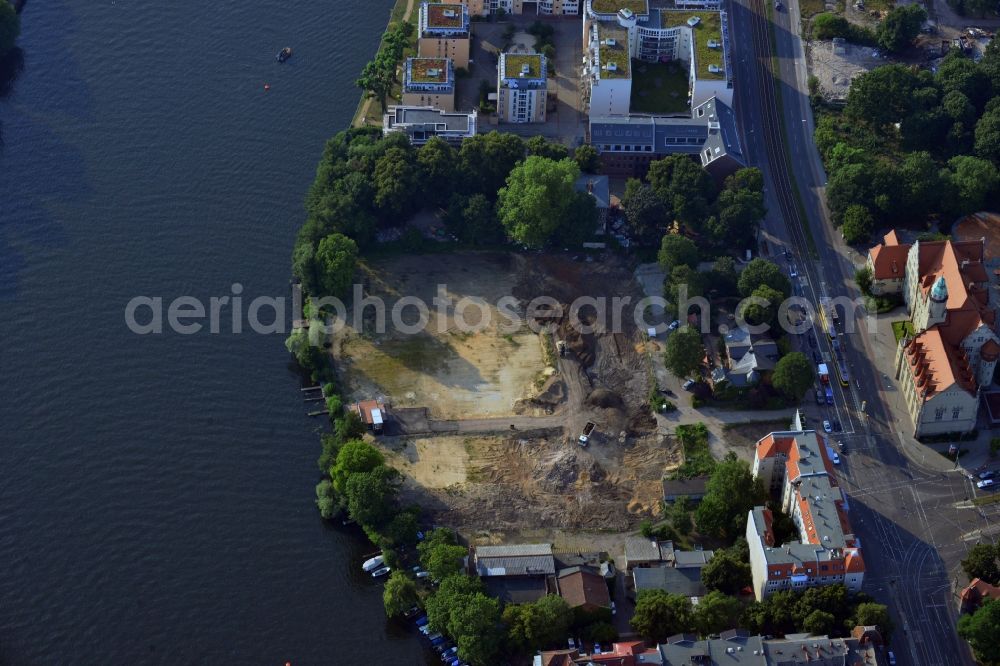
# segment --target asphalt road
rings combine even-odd
[[[891,608],[897,627],[891,644],[898,663],[918,665],[973,664],[968,648],[956,635],[955,589],[958,563],[981,533],[995,535],[997,510],[980,512],[965,501],[975,493],[968,480],[936,454],[920,466],[906,456],[907,448],[920,446],[908,440],[909,416],[892,414],[883,399],[893,384],[875,368],[862,312],[850,322],[841,317],[838,338],[852,375],[846,388],[832,376],[836,403],[820,417],[839,420],[845,430],[831,438],[845,448],[838,476],[849,497],[851,523],[862,547],[867,567],[864,590]],[[815,304],[820,297],[858,296],[853,280],[854,266],[840,236],[831,226],[822,195],[825,177],[812,137],[813,124],[807,93],[805,64],[801,42],[792,29],[799,21],[797,0],[780,12],[761,0],[728,0],[734,51],[736,109],[750,161],[764,171],[769,211],[761,232],[773,259],[796,266],[795,290]],[[808,356],[813,347],[832,357],[830,338],[814,329],[795,339]],[[772,74],[772,43],[777,56],[778,82]],[[853,322],[857,332],[846,332],[842,326]],[[793,176],[799,187],[801,207],[793,185]],[[788,248],[790,259],[780,258],[780,251]],[[815,253],[805,232],[809,231],[815,243]]]

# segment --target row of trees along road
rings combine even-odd
[[[942,61],[936,73],[901,64],[882,65],[854,79],[843,110],[817,105],[818,122],[814,137],[828,172],[827,199],[834,220],[849,243],[867,242],[875,227],[919,224],[939,220],[945,231],[961,216],[998,205],[1000,187],[1000,44],[994,39],[978,64],[954,50]]]

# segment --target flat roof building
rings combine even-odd
[[[426,106],[390,106],[387,113],[383,117],[383,134],[394,132],[402,132],[408,135],[412,144],[417,146],[422,145],[434,136],[438,136],[451,143],[458,145],[463,140],[477,134],[477,110],[466,113],[456,112],[452,113]]]
[[[501,53],[498,64],[497,111],[499,122],[520,123],[545,123],[547,99],[547,62],[545,56],[537,53],[516,54],[512,53]]]
[[[456,68],[468,69],[470,54],[470,20],[468,7],[464,4],[432,3],[423,2],[420,6],[418,22],[418,55],[422,57],[435,58],[451,58]]]
[[[401,101],[403,106],[428,106],[450,112],[455,111],[455,74],[452,60],[448,58],[412,57],[405,61],[404,66]]]

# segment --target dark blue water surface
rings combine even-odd
[[[280,335],[222,334],[136,336],[124,326],[124,306],[132,296],[227,295],[238,281],[247,296],[288,294],[290,244],[302,219],[302,201],[326,138],[348,124],[358,98],[352,81],[377,46],[392,0],[322,2],[77,0],[30,0],[23,14],[24,69],[0,109],[3,138],[0,180],[0,664],[405,664],[425,662],[414,634],[386,625],[381,609],[381,588],[357,570],[364,542],[321,523],[313,503],[318,445]],[[273,55],[286,44],[295,47],[292,61],[278,66]]]

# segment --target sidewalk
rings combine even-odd
[[[890,312],[877,317],[877,328],[874,336],[862,333],[871,353],[866,355],[873,360],[882,382],[878,388],[889,411],[891,433],[900,444],[900,450],[913,464],[934,472],[954,472],[958,469],[953,461],[939,454],[948,450],[950,443],[922,444],[912,436],[913,426],[901,392],[894,377],[894,366],[896,350],[896,340],[891,328],[891,322],[908,318],[904,306]],[[979,437],[974,441],[954,443],[969,451],[959,457],[960,468],[968,474],[985,465],[992,463],[1000,465],[1000,461],[990,461],[989,442],[993,435],[989,428],[980,428]]]

